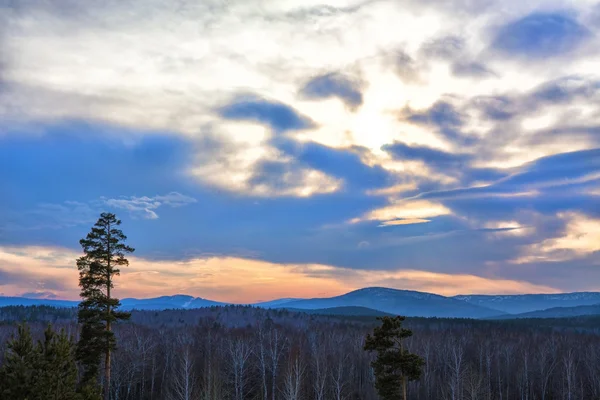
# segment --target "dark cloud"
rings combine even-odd
[[[519,171],[488,186],[453,190],[429,193],[425,193],[420,197],[427,198],[470,197],[516,193],[527,190],[543,190],[550,187],[585,183],[587,177],[596,173],[600,173],[600,149],[593,149],[553,155],[541,158],[522,167]]]
[[[366,0],[352,6],[339,7],[328,5],[319,5],[297,9],[286,13],[285,16],[291,19],[296,20],[300,19],[309,21],[341,15],[353,14],[359,11],[369,5],[375,3],[380,0]]]
[[[505,121],[510,119],[515,116],[518,112],[513,100],[507,96],[477,96],[471,100],[472,104],[481,111],[485,117],[494,121]]]
[[[529,97],[530,103],[547,104],[562,104],[570,102],[576,99],[595,100],[600,100],[600,81],[578,76],[567,76],[542,84],[533,91]]]
[[[593,215],[600,214],[597,208],[597,198],[589,194],[589,189],[600,186],[600,149],[594,149],[560,154],[541,158],[520,168],[517,172],[488,186],[470,187],[421,193],[417,198],[439,200],[461,215],[483,218],[497,218],[512,219],[516,213],[525,210],[550,215],[563,211],[578,211]]]
[[[492,44],[494,48],[506,54],[522,56],[529,58],[542,58],[554,56],[570,52],[587,39],[592,34],[567,13],[547,13],[537,12],[528,15],[518,20],[509,23],[500,28]]]
[[[443,127],[455,128],[460,127],[463,123],[463,116],[457,111],[453,105],[445,101],[438,101],[430,108],[422,112],[412,112],[407,109],[406,117],[409,121],[421,124],[431,124]]]
[[[366,150],[361,148],[345,149],[335,149],[314,142],[300,143],[288,140],[279,140],[274,143],[280,150],[293,157],[298,166],[319,170],[331,176],[343,179],[346,190],[360,190],[370,188],[380,188],[393,183],[392,175],[380,166],[370,166],[366,165],[361,161],[360,152]]]
[[[397,51],[393,56],[392,64],[396,73],[403,81],[410,82],[419,81],[419,69],[415,61],[410,55],[403,51]]]
[[[293,130],[299,130],[312,128],[316,125],[310,119],[301,115],[293,108],[285,104],[275,101],[271,101],[255,96],[242,95],[236,98],[233,102],[222,107],[218,111],[221,117],[232,120],[247,120],[254,121],[268,125],[276,132],[283,132]]]
[[[278,191],[283,192],[297,182],[302,182],[304,174],[304,170],[293,163],[282,161],[262,161],[254,171],[252,179],[250,181],[250,185],[255,186],[265,185]]]
[[[550,143],[558,141],[571,141],[578,142],[582,141],[588,143],[592,146],[600,146],[600,124],[594,125],[568,125],[539,130],[522,140],[522,145],[539,145],[545,143]]]
[[[429,108],[422,111],[414,111],[409,108],[404,109],[400,116],[407,121],[422,125],[428,125],[437,128],[437,133],[454,143],[468,146],[474,144],[474,139],[464,134],[462,130],[464,124],[465,116],[457,110],[455,106],[449,102],[444,100],[438,101]]]
[[[471,77],[480,78],[485,77],[496,76],[496,74],[484,65],[480,63],[474,62],[457,62],[452,65],[452,71],[454,75],[461,77]]]
[[[451,153],[423,146],[411,146],[398,142],[389,145],[383,146],[382,149],[390,154],[395,158],[399,160],[421,161],[429,167],[446,175],[450,175],[460,179],[461,185],[468,185],[474,182],[483,181],[494,181],[506,176],[506,172],[497,169],[489,168],[480,168],[472,167],[472,163],[477,159],[473,154],[459,153]],[[425,189],[424,185],[420,185],[421,190]]]
[[[458,36],[448,36],[434,39],[424,44],[421,50],[428,58],[450,60],[454,59],[462,53],[466,45],[464,39]]]
[[[467,167],[473,158],[471,155],[450,153],[424,146],[411,146],[398,142],[392,144],[383,146],[383,150],[384,150],[392,154],[396,158],[403,160],[421,160],[429,164],[434,165],[439,168],[462,168]]]
[[[327,73],[329,74],[318,76],[313,78],[301,89],[300,93],[307,98],[316,99],[321,99],[333,97],[338,97],[348,106],[352,108],[360,106],[364,100],[361,92],[359,83],[350,79],[339,73]]]

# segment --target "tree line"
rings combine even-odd
[[[244,399],[275,400],[299,399],[308,400],[375,400],[380,398],[375,388],[376,379],[371,365],[377,355],[363,350],[367,336],[383,324],[373,319],[350,319],[238,306],[193,310],[133,311],[131,320],[114,326],[114,333],[118,346],[112,357],[111,400],[166,400],[187,399],[209,400]],[[600,399],[600,335],[594,330],[540,328],[535,321],[522,321],[518,323],[438,319],[407,319],[404,324],[415,333],[404,340],[407,350],[425,359],[420,380],[407,382],[407,397],[412,400],[514,400]],[[18,338],[18,328],[13,324],[0,325],[0,354],[5,354],[11,335]],[[54,322],[54,328],[77,340],[79,330],[76,319],[63,321]],[[29,321],[33,341],[44,340],[48,317],[40,317],[39,322]],[[6,357],[0,364],[6,365]]]

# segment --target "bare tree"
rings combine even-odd
[[[461,339],[455,340],[449,343],[448,354],[449,352],[448,362],[450,373],[450,379],[449,381],[451,397],[452,400],[460,400],[462,397],[461,385],[463,377],[464,353],[464,346],[462,338]]]
[[[576,376],[577,362],[572,348],[567,348],[562,360],[563,366],[563,373],[565,385],[565,389],[564,400],[572,400],[575,398],[579,398],[574,393],[576,381]]]
[[[301,391],[302,381],[304,373],[305,368],[303,363],[299,356],[295,356],[291,361],[286,372],[284,383],[284,387],[283,392],[284,400],[301,400]]]
[[[178,343],[178,347],[176,351],[175,361],[170,379],[171,387],[169,398],[171,400],[192,400],[196,398],[195,394],[196,390],[196,380],[194,368],[194,364],[191,338],[183,335],[179,337]]]
[[[349,360],[347,354],[342,356],[338,356],[337,362],[335,364],[331,373],[331,379],[332,383],[331,388],[333,395],[334,400],[346,400],[345,391],[346,384],[347,382],[346,371]]]
[[[267,372],[268,366],[266,340],[265,324],[261,321],[258,325],[257,333],[258,339],[258,350],[256,353],[258,360],[258,364],[260,373],[262,396],[262,400],[268,400]]]
[[[234,400],[245,400],[245,389],[247,376],[247,368],[248,360],[251,354],[251,350],[248,344],[243,338],[237,338],[233,339],[230,339],[228,345],[230,357],[235,395]]]
[[[313,391],[314,391],[314,400],[324,400],[325,396],[326,381],[327,375],[327,365],[325,355],[326,350],[323,345],[320,337],[314,332],[309,333],[309,340],[311,359]]]
[[[465,383],[464,387],[466,394],[466,400],[478,400],[482,399],[483,395],[482,395],[484,384],[484,376],[480,373],[480,369],[469,366],[465,371]]]
[[[276,388],[278,372],[279,363],[282,356],[285,345],[285,340],[277,329],[272,329],[269,333],[269,356],[271,376],[272,392],[272,400],[276,400]]]

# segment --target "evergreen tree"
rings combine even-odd
[[[36,369],[36,378],[34,384],[34,395],[32,399],[37,400],[79,400],[80,398],[76,391],[77,383],[77,368],[75,358],[75,349],[73,341],[69,338],[63,330],[58,334],[52,330],[50,324],[44,333],[44,340],[39,342],[37,348],[38,355]]]
[[[77,260],[77,265],[80,272],[80,282],[82,302],[79,304],[78,319],[82,327],[77,349],[77,356],[85,369],[81,386],[93,391],[92,387],[96,384],[102,355],[104,358],[104,399],[108,400],[111,376],[111,352],[116,346],[112,325],[115,321],[128,319],[131,314],[117,311],[120,304],[119,299],[112,297],[113,277],[120,274],[118,267],[129,264],[124,254],[131,253],[135,250],[123,243],[127,238],[118,227],[121,223],[113,213],[103,213],[86,237],[80,241],[82,247],[85,254]]]
[[[421,375],[421,369],[425,362],[419,355],[409,353],[404,347],[403,340],[411,336],[413,331],[401,327],[405,318],[401,316],[396,317],[383,317],[377,319],[382,321],[382,325],[374,328],[373,335],[368,334],[365,341],[364,350],[377,352],[377,357],[371,364],[373,368],[376,380],[375,386],[382,400],[392,400],[407,399],[406,385],[407,381],[418,380]]]
[[[35,350],[30,330],[28,326],[23,324],[18,326],[17,336],[12,338],[7,344],[7,348],[3,365],[0,369],[0,399],[23,400],[28,400],[33,398],[34,392],[33,390],[36,377],[37,353]]]

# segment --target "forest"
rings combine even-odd
[[[371,364],[375,355],[363,350],[365,338],[379,323],[374,317],[326,316],[240,306],[227,306],[189,310],[133,311],[130,321],[119,322],[114,328],[117,346],[112,358],[112,375],[109,398],[116,400],[153,399],[248,400],[374,400],[379,398],[375,390]],[[600,399],[600,326],[598,317],[581,317],[573,319],[488,321],[460,319],[408,318],[405,324],[415,334],[404,341],[409,350],[421,356],[425,361],[420,379],[408,385],[408,398],[425,400]],[[0,354],[5,354],[7,341],[16,333],[19,321],[27,321],[35,340],[41,340],[48,324],[78,340],[77,309],[57,309],[49,307],[4,307],[0,312]]]

